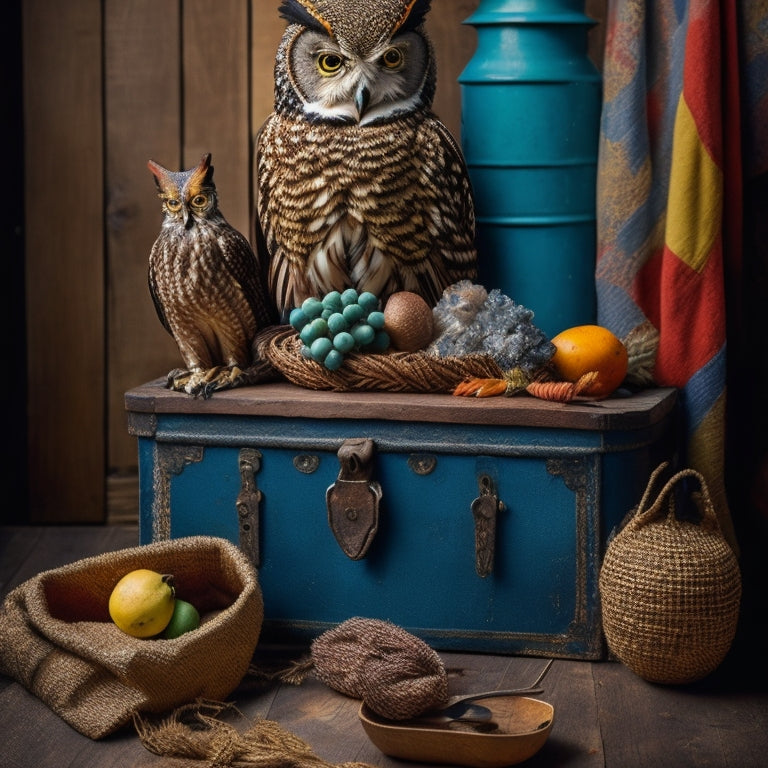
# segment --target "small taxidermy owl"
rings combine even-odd
[[[257,380],[263,365],[252,358],[252,342],[257,331],[275,322],[276,315],[268,295],[265,266],[260,263],[246,238],[230,225],[219,210],[210,154],[205,154],[196,168],[174,173],[150,160],[147,165],[154,176],[162,204],[163,224],[149,256],[149,289],[160,320],[176,342],[186,367],[168,373],[168,387],[206,398],[217,390],[235,387]]]
[[[256,237],[269,256],[269,286],[276,308],[284,315],[306,298],[349,287],[375,294],[384,301],[393,292],[405,290],[419,294],[433,307],[447,286],[476,276],[475,223],[470,183],[461,151],[451,134],[431,111],[436,79],[434,51],[422,25],[431,0],[283,0],[279,12],[289,22],[275,58],[275,109],[258,134],[256,145],[258,192]]]

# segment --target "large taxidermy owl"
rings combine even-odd
[[[423,24],[430,0],[283,0],[279,12],[289,22],[275,57],[275,109],[258,134],[256,149],[258,192],[256,235],[269,256],[269,289],[282,317],[306,298],[349,287],[372,292],[384,301],[393,291],[415,291],[434,306],[447,286],[476,276],[475,225],[471,188],[464,160],[455,139],[431,111],[436,75],[434,53]]]
[[[219,210],[210,154],[206,154],[194,169],[173,173],[150,159],[148,166],[154,177],[162,204],[163,220],[160,232],[151,250],[149,261],[149,288],[159,318],[176,342],[186,367],[169,372],[167,383],[170,388],[208,398],[214,391],[244,385],[258,379],[265,365],[252,358],[252,342],[257,331],[276,322],[276,314],[268,294],[265,265],[261,264],[246,238],[229,224]]]

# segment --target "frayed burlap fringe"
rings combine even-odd
[[[628,366],[625,383],[635,388],[642,389],[655,386],[654,372],[659,342],[659,332],[649,321],[645,322],[633,328],[622,340],[628,354]]]
[[[341,768],[373,768],[368,764],[356,762],[330,763],[317,756],[308,744],[273,721],[258,718],[244,733],[217,717],[224,711],[235,709],[230,704],[201,700],[181,707],[163,719],[155,722],[142,715],[134,716],[134,723],[140,739],[145,748],[158,756],[170,758],[168,766],[178,768],[180,759],[188,761],[189,767],[201,762],[208,768],[330,768],[337,765]]]
[[[314,670],[314,663],[310,654],[298,659],[289,661],[275,669],[271,669],[258,664],[252,663],[248,670],[248,676],[267,681],[272,681],[277,680],[282,683],[295,686],[301,685],[304,681]]]

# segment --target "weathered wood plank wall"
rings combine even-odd
[[[278,0],[193,0],[158,2],[154,0],[30,0],[23,5],[27,300],[30,515],[31,522],[98,522],[105,518],[105,476],[136,471],[136,441],[127,434],[123,397],[125,390],[163,375],[181,362],[175,344],[159,324],[146,284],[147,255],[160,227],[160,208],[146,163],[149,157],[173,169],[193,166],[204,152],[212,152],[223,213],[233,225],[248,235],[253,199],[252,138],[272,108],[274,54],[285,24],[277,15]],[[480,0],[435,0],[428,24],[438,57],[438,90],[434,108],[458,138],[460,130],[460,91],[457,79],[475,49],[475,30],[464,23]],[[606,0],[589,0],[586,12],[599,19]]]
[[[25,232],[28,383],[27,408],[29,438],[28,455],[30,506],[35,520],[70,518],[88,521],[99,519],[104,493],[104,457],[105,325],[104,196],[101,58],[103,48],[100,0],[57,3],[46,0],[30,0],[23,4],[23,73],[25,148]]]

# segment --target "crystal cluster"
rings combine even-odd
[[[505,371],[518,368],[527,373],[533,373],[547,364],[554,353],[554,346],[544,333],[532,323],[534,312],[516,303],[497,289],[487,292],[483,286],[464,280],[447,288],[433,311],[435,323],[435,338],[427,352],[441,357],[483,354],[493,357],[501,369]]]

